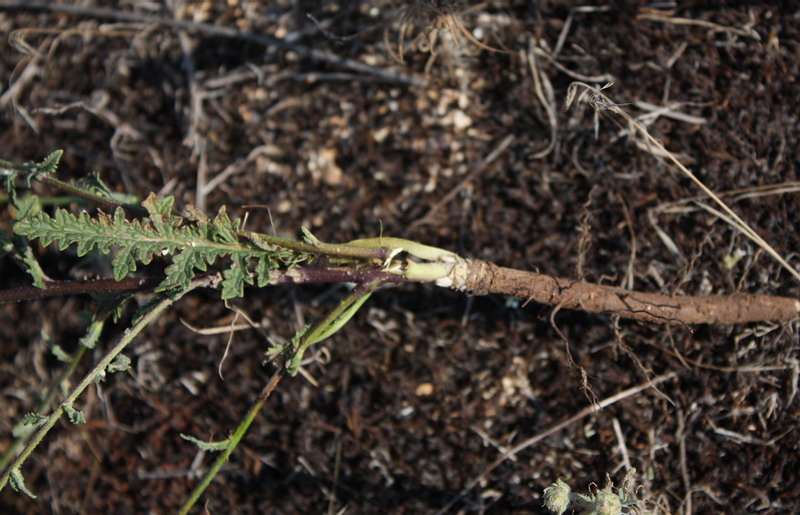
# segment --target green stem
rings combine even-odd
[[[450,263],[434,262],[428,262],[418,263],[410,261],[405,264],[404,268],[399,271],[395,271],[387,268],[387,272],[401,275],[408,280],[416,282],[434,282],[438,285],[443,286],[450,286],[449,283],[442,283],[442,281],[447,281],[450,274],[453,269],[454,265]]]
[[[256,401],[250,408],[230,437],[228,446],[223,450],[207,472],[203,479],[192,492],[189,497],[179,511],[181,515],[187,514],[213,480],[222,467],[228,460],[230,456],[247,432],[250,426],[258,413],[262,408],[280,381],[285,375],[285,369],[281,368],[274,373],[270,380],[260,393]]]
[[[438,262],[448,262],[453,263],[458,256],[453,252],[436,247],[426,245],[410,240],[393,237],[378,237],[374,238],[358,239],[347,243],[348,246],[365,247],[385,247],[406,252],[416,257],[427,261]]]
[[[126,331],[115,346],[100,360],[84,378],[67,396],[60,404],[44,421],[39,429],[11,466],[0,477],[0,490],[2,490],[8,482],[13,471],[18,470],[34,450],[58,421],[64,411],[65,407],[70,407],[87,388],[96,381],[99,376],[116,357],[119,353],[123,351],[144,328],[152,322],[183,295],[196,288],[211,285],[215,280],[212,276],[199,279],[195,279],[189,288],[174,297],[165,298],[158,303],[135,324]]]
[[[312,326],[300,339],[286,365],[287,370],[291,376],[295,376],[300,366],[305,350],[310,346],[331,336],[344,326],[370,296],[383,282],[377,279],[369,283],[359,285],[346,297],[325,317]]]
[[[112,211],[120,207],[124,208],[130,215],[135,216],[144,217],[148,216],[147,210],[143,207],[125,203],[118,202],[111,199],[96,195],[92,193],[50,176],[43,176],[38,180],[47,185],[59,189],[82,199],[87,200]]]
[[[320,242],[313,244],[281,237],[260,233],[243,231],[239,234],[250,241],[257,247],[264,250],[273,251],[276,247],[288,249],[310,254],[325,255],[382,261],[389,257],[389,249],[384,247],[360,247],[347,244],[329,244]]]

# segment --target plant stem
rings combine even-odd
[[[361,284],[373,281],[380,281],[386,283],[392,282],[397,283],[410,281],[406,277],[393,273],[377,270],[361,270],[350,267],[310,267],[296,266],[288,270],[271,270],[269,285],[284,285],[330,283],[352,283]]]
[[[111,279],[101,279],[82,281],[44,281],[45,288],[29,287],[23,287],[5,290],[0,290],[0,304],[12,302],[29,301],[58,296],[82,294],[125,293],[134,293],[155,288],[164,278],[140,278],[142,279],[129,278],[118,281]]]
[[[453,263],[457,256],[454,252],[432,246],[421,244],[415,241],[393,237],[377,237],[371,238],[353,240],[347,243],[348,246],[365,247],[387,247],[395,249],[399,249],[415,256],[415,257],[429,261],[440,261],[444,262],[449,258]]]
[[[298,371],[303,354],[308,347],[329,337],[338,331],[357,311],[376,289],[380,287],[382,282],[378,280],[359,285],[347,296],[325,317],[317,322],[305,333],[297,344],[290,359],[285,367],[293,377]]]
[[[361,247],[344,244],[335,244],[319,243],[313,244],[281,237],[261,233],[242,231],[240,235],[254,244],[258,248],[270,251],[276,248],[283,248],[310,254],[336,256],[341,257],[383,261],[389,257],[389,249],[385,247]]]
[[[122,293],[134,293],[154,289],[164,278],[160,277],[128,278],[117,281],[110,279],[98,279],[83,281],[45,281],[45,289],[31,286],[0,290],[0,304],[13,302],[30,301],[59,296],[86,294]],[[330,283],[351,283],[362,284],[377,280],[386,283],[396,283],[419,280],[414,277],[378,270],[361,270],[350,267],[310,267],[296,266],[288,270],[275,270],[271,272],[269,285],[284,285]],[[428,264],[422,263],[413,265],[420,267]]]
[[[252,405],[230,437],[229,444],[220,454],[207,472],[203,479],[192,492],[187,500],[178,512],[182,515],[187,514],[213,480],[221,468],[228,460],[230,456],[245,435],[256,416],[286,373],[285,368],[279,368],[273,375],[269,381],[261,391],[255,403]]]
[[[114,210],[121,207],[131,216],[144,217],[148,216],[147,210],[143,207],[125,203],[118,202],[111,199],[96,195],[48,175],[44,176],[39,179],[44,184],[58,189],[80,198],[94,203],[109,210]]]
[[[187,293],[195,288],[212,285],[217,279],[213,275],[199,279],[195,279],[188,289],[172,297],[165,298],[159,302],[135,324],[125,331],[121,338],[91,370],[75,388],[70,392],[53,412],[43,421],[42,425],[11,466],[0,477],[0,490],[2,490],[8,482],[13,471],[20,467],[58,421],[64,411],[65,407],[70,407],[87,388],[96,381],[100,375],[119,353],[123,351],[144,328],[152,322],[174,303]]]

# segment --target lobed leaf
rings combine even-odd
[[[112,261],[112,272],[115,280],[121,280],[128,274],[137,270],[138,264],[148,264],[155,255],[173,255],[172,264],[165,269],[166,278],[155,291],[184,290],[188,288],[197,271],[204,271],[220,257],[230,257],[230,264],[223,270],[222,297],[226,299],[243,296],[245,284],[268,285],[271,270],[276,269],[281,261],[286,267],[306,259],[306,255],[286,249],[272,251],[252,247],[239,242],[240,220],[231,220],[223,207],[212,220],[196,210],[189,209],[187,218],[173,215],[174,198],[170,197],[161,199],[152,194],[141,204],[151,215],[142,221],[126,219],[125,211],[120,207],[111,215],[100,212],[94,219],[85,212],[75,215],[63,209],[57,209],[52,217],[42,211],[15,224],[13,231],[32,240],[38,238],[43,246],[55,243],[60,251],[76,244],[77,255],[82,256],[93,250],[106,254],[115,251]],[[256,261],[253,275],[248,272],[250,260]]]
[[[55,172],[58,166],[60,159],[63,154],[63,150],[56,150],[43,159],[40,163],[35,163],[29,162],[24,165],[28,172],[25,178],[27,187],[31,188],[31,180],[36,179],[38,180],[42,175],[49,175]]]
[[[69,420],[72,424],[85,424],[86,420],[85,416],[83,412],[74,408],[71,404],[66,404],[62,407],[67,416]]]
[[[263,288],[269,283],[271,271],[277,269],[279,265],[276,261],[265,256],[260,256],[255,267],[256,283],[259,288]]]
[[[115,373],[127,371],[131,368],[131,359],[127,355],[123,354],[118,354],[105,370],[109,373]]]
[[[17,468],[16,468],[11,471],[10,481],[8,482],[14,491],[20,491],[33,499],[38,498],[25,486],[24,479],[22,472]]]
[[[45,421],[47,417],[35,412],[30,412],[25,414],[22,419],[22,424],[26,426],[39,426]]]

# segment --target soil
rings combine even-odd
[[[607,7],[579,8],[572,2],[288,2],[179,2],[83,2],[81,14],[0,6],[0,159],[39,160],[55,149],[65,149],[59,175],[67,180],[96,172],[113,188],[143,198],[152,191],[213,213],[225,205],[253,229],[295,237],[303,225],[324,241],[343,241],[380,234],[405,237],[514,268],[656,292],[695,294],[759,293],[800,298],[799,282],[712,211],[695,185],[629,135],[620,118],[584,104],[564,109],[569,84],[580,79],[597,87],[638,118],[712,190],[718,193],[781,254],[798,267],[798,161],[800,86],[800,14],[774,3],[692,1],[680,3],[611,2]],[[442,509],[507,450],[614,394],[672,371],[676,377],[587,416],[535,443],[493,469],[448,510],[453,513],[542,513],[542,490],[561,477],[579,492],[623,477],[634,466],[641,508],[663,513],[795,513],[800,509],[798,324],[668,327],[515,302],[498,296],[471,298],[434,286],[406,285],[376,293],[354,320],[318,349],[320,360],[305,367],[316,384],[300,376],[280,384],[248,435],[201,501],[210,513],[419,513]],[[251,289],[236,305],[260,327],[228,333],[235,316],[214,291],[191,293],[129,348],[134,367],[89,389],[79,403],[89,422],[58,425],[22,469],[37,501],[5,489],[0,495],[2,513],[175,512],[213,459],[179,437],[182,432],[206,440],[224,439],[272,373],[262,363],[269,339],[280,342],[325,313],[347,292],[343,287]],[[48,341],[74,350],[94,300],[79,297],[0,305],[0,451],[12,444],[11,430],[64,368],[48,351]],[[37,248],[47,273],[58,279],[108,276],[107,260]],[[0,289],[26,285],[27,275],[8,257],[0,259]],[[97,360],[130,321],[131,307],[121,322],[109,328],[89,361]],[[281,40],[304,49],[277,48],[214,27]],[[153,23],[153,16],[190,22],[180,26]],[[189,328],[224,328],[218,335],[202,335]],[[744,256],[734,265],[724,259],[740,250]]]

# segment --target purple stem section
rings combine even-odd
[[[272,271],[269,283],[273,285],[331,283],[351,283],[362,284],[377,281],[388,283],[409,282],[402,276],[377,270],[357,270],[341,268],[307,267],[296,267],[286,271]]]
[[[154,288],[161,282],[161,278],[130,278],[117,281],[110,279],[100,279],[80,281],[45,281],[45,288],[38,288],[33,286],[16,288],[0,291],[0,304],[13,302],[28,301],[51,297],[84,294],[125,293],[133,293]]]
[[[149,277],[147,278],[128,278],[117,281],[110,279],[99,279],[80,281],[45,281],[45,288],[38,288],[31,286],[4,290],[0,290],[0,304],[13,302],[28,301],[51,297],[84,294],[133,293],[152,290],[162,281],[164,277]],[[315,267],[296,267],[286,271],[272,271],[269,285],[313,284],[324,283],[352,283],[363,284],[375,281],[390,283],[409,282],[402,276],[376,270],[361,270]]]

